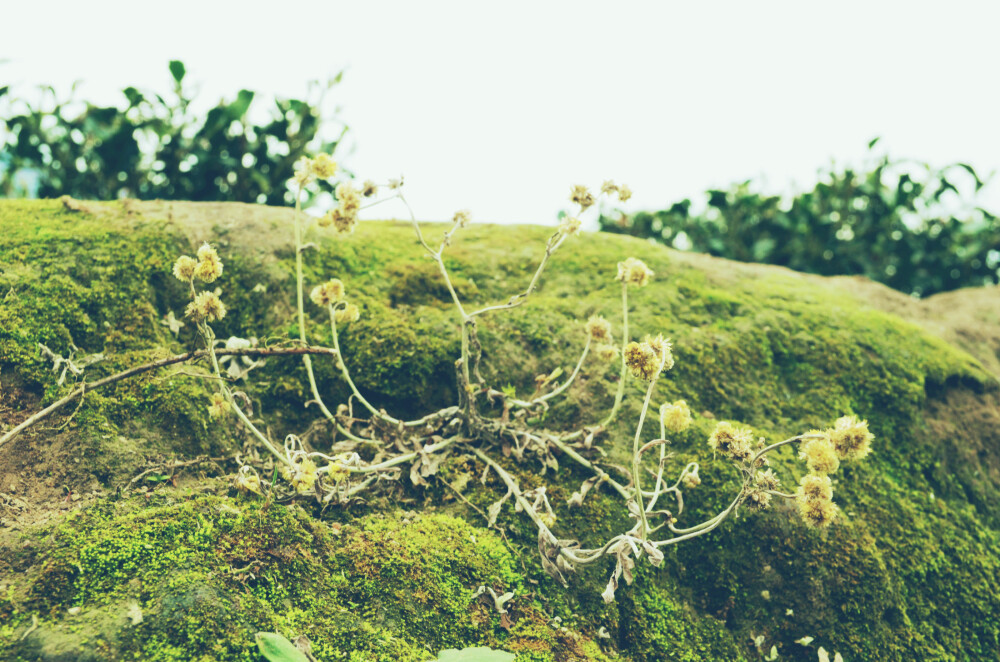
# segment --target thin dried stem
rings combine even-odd
[[[54,413],[85,393],[157,369],[206,357],[210,354],[206,350],[196,350],[161,359],[130,368],[110,376],[82,384],[65,396],[32,415],[24,421],[0,436],[0,447],[37,423]],[[335,350],[323,347],[308,347],[274,348],[254,348],[214,349],[216,356],[275,356],[298,355],[328,355],[335,354]]]

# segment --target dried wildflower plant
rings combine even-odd
[[[300,207],[306,188],[336,176],[336,164],[327,154],[298,162],[291,184],[297,193],[294,225],[298,342],[302,355],[312,399],[337,435],[328,453],[311,450],[292,433],[277,444],[253,417],[248,395],[230,388],[236,378],[220,367],[219,353],[251,350],[218,349],[211,323],[227,315],[221,290],[199,288],[223,277],[223,262],[208,243],[198,249],[196,257],[180,256],[173,267],[173,275],[190,286],[187,316],[197,327],[219,388],[205,405],[214,419],[235,420],[269,452],[271,460],[236,458],[240,465],[234,484],[242,492],[285,500],[306,497],[325,507],[352,502],[359,495],[406,477],[416,486],[424,485],[456,447],[477,456],[505,485],[507,493],[487,510],[491,527],[508,502],[536,525],[542,567],[564,586],[575,569],[611,557],[615,564],[602,598],[611,602],[622,578],[630,584],[636,563],[644,557],[654,566],[662,563],[665,548],[709,533],[741,510],[764,511],[779,499],[794,500],[807,526],[828,527],[838,514],[831,478],[841,462],[863,459],[871,450],[872,437],[865,421],[846,415],[827,430],[814,430],[770,445],[746,427],[719,421],[707,442],[717,457],[735,466],[741,483],[728,507],[703,522],[681,526],[686,493],[701,485],[700,464],[689,462],[672,481],[667,478],[668,436],[683,433],[694,423],[690,407],[683,399],[659,406],[659,436],[649,441],[642,436],[658,379],[675,365],[671,342],[659,334],[632,341],[629,329],[629,290],[646,286],[656,274],[633,256],[618,263],[615,278],[621,285],[621,335],[616,341],[610,321],[592,315],[583,326],[581,355],[572,373],[559,383],[559,371],[539,380],[535,394],[523,400],[508,390],[495,388],[482,379],[478,319],[519,307],[533,295],[552,256],[581,229],[580,218],[598,199],[586,186],[572,186],[569,199],[579,208],[563,220],[546,242],[530,283],[506,302],[475,308],[460,300],[443,258],[455,234],[471,221],[467,210],[457,212],[438,246],[429,244],[404,197],[402,178],[380,185],[368,180],[359,189],[344,181],[335,186],[337,206],[314,222],[319,229],[346,235],[356,226],[363,199],[372,199],[367,205],[398,199],[407,209],[417,240],[433,261],[448,290],[461,325],[461,355],[455,363],[458,403],[414,420],[399,419],[370,403],[356,386],[342,356],[337,332],[360,318],[361,310],[349,300],[349,288],[336,276],[312,285],[308,299],[327,313],[333,347],[318,348],[308,344],[303,270],[310,219]],[[590,490],[605,488],[621,496],[632,525],[597,547],[583,548],[577,540],[559,538],[552,532],[559,518],[543,487],[523,491],[516,478],[496,460],[501,455],[519,462],[538,461],[543,472],[560,468],[557,457],[573,461],[592,474],[568,500],[566,508],[579,507]],[[565,394],[586,366],[589,357],[603,365],[617,361],[620,371],[614,400],[605,419],[559,433],[532,425],[553,400]],[[608,472],[621,469],[605,462],[598,441],[621,410],[626,382],[636,378],[646,388],[631,448],[631,461],[619,481]],[[317,387],[311,354],[329,355],[352,394],[348,402],[330,409]],[[768,455],[786,445],[797,445],[807,471],[794,492],[781,491],[779,478],[769,466]],[[598,194],[626,200],[633,194],[627,186],[605,181]],[[369,461],[358,451],[373,444],[381,450]],[[259,475],[279,475],[282,480],[262,481]],[[642,484],[648,475],[656,476],[651,485]]]

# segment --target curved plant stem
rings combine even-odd
[[[605,427],[612,422],[615,418],[623,400],[627,369],[625,361],[625,348],[629,342],[628,321],[628,286],[626,282],[622,282],[622,334],[621,357],[621,365],[619,383],[612,409],[608,416],[602,421],[601,426]]]
[[[77,398],[81,397],[86,393],[120,381],[168,366],[195,360],[208,356],[208,350],[196,350],[168,357],[130,368],[110,376],[82,384],[65,396],[32,415],[0,437],[0,447],[27,429],[64,407]],[[217,356],[271,356],[312,354],[321,355],[336,355],[333,349],[321,347],[294,347],[290,348],[239,348],[214,350]]]
[[[574,370],[568,379],[562,384],[551,392],[529,401],[529,404],[532,404],[544,402],[563,393],[572,383],[578,375],[584,362],[588,355],[591,342],[589,334],[580,358],[576,365]]]
[[[637,503],[641,524],[641,537],[644,541],[648,535],[649,527],[643,502],[643,494],[641,486],[640,473],[641,455],[639,445],[645,419],[656,382],[665,362],[666,356],[661,359],[658,372],[649,383],[634,436],[632,456],[632,478],[635,498]]]
[[[231,391],[223,381],[221,388],[226,400],[237,416],[254,436],[280,461],[289,466],[293,466],[293,462],[283,453],[279,452],[275,446],[249,419],[237,403]],[[217,356],[214,347],[215,334],[207,323],[199,323],[199,328],[206,343],[206,347],[216,377],[223,380]]]

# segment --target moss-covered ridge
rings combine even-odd
[[[157,499],[162,503],[139,508],[127,502],[98,506],[70,518],[45,541],[46,560],[23,585],[24,594],[14,593],[1,603],[7,624],[24,621],[16,604],[27,601],[41,624],[10,651],[21,659],[258,660],[253,634],[261,630],[308,636],[318,660],[365,659],[424,660],[443,648],[462,647],[472,642],[526,653],[556,649],[601,660],[600,649],[591,641],[565,634],[550,626],[540,606],[522,598],[512,613],[517,622],[506,630],[496,609],[475,594],[479,585],[525,593],[516,560],[495,534],[477,530],[463,521],[444,515],[368,515],[343,526],[321,522],[297,507],[269,507],[261,503],[202,496],[191,500]],[[20,556],[42,542],[30,537]]]
[[[689,500],[686,522],[714,513],[735,487],[724,467],[713,463],[703,442],[715,419],[739,420],[775,439],[821,425],[848,411],[869,419],[878,440],[873,458],[838,474],[837,498],[846,516],[825,535],[804,529],[788,508],[740,519],[668,555],[664,569],[643,568],[638,586],[622,591],[612,608],[595,603],[604,572],[588,573],[565,592],[540,573],[531,550],[533,531],[510,513],[501,520],[519,554],[506,579],[538,595],[533,627],[558,614],[589,643],[573,649],[540,629],[536,648],[565,656],[597,655],[594,641],[633,659],[754,659],[753,636],[761,635],[787,659],[815,659],[815,650],[793,643],[804,635],[850,659],[997,659],[1000,611],[997,524],[1000,514],[996,377],[963,351],[905,319],[907,301],[884,306],[872,286],[681,254],[633,240],[602,235],[569,242],[555,257],[535,298],[510,315],[488,318],[481,328],[488,377],[530,393],[535,374],[571,365],[582,345],[581,321],[596,311],[615,321],[619,305],[614,263],[632,254],[658,272],[653,285],[633,293],[630,324],[635,334],[662,332],[674,339],[677,366],[661,384],[656,401],[684,397],[699,413],[695,427],[672,445],[678,468],[688,459],[702,460],[704,484]],[[161,321],[170,310],[180,314],[186,293],[167,274],[173,257],[204,239],[219,244],[227,272],[219,283],[230,311],[218,335],[288,336],[292,253],[287,211],[237,205],[86,203],[84,212],[67,210],[57,202],[0,203],[0,287],[0,369],[12,418],[61,392],[35,346],[40,341],[62,354],[71,338],[85,353],[104,351],[109,358],[87,370],[93,376],[194,343],[189,324],[175,338]],[[118,514],[109,505],[68,523],[8,567],[51,578],[42,596],[22,580],[10,580],[12,625],[3,635],[12,644],[38,613],[48,628],[72,625],[65,608],[80,605],[87,623],[100,624],[113,617],[99,595],[137,601],[165,659],[239,659],[253,627],[306,633],[306,618],[293,619],[285,596],[263,599],[271,610],[250,611],[215,574],[244,565],[218,553],[220,523],[201,507],[176,503],[161,511]],[[440,284],[405,223],[367,223],[346,239],[319,238],[319,249],[306,254],[308,282],[341,277],[365,314],[341,339],[355,379],[373,401],[408,415],[451,402],[458,326]],[[232,436],[207,421],[200,381],[161,373],[88,398],[58,440],[70,454],[87,453],[79,466],[44,466],[38,479],[90,472],[107,487],[126,482],[152,453],[233,452]],[[374,637],[337,639],[337,626],[310,610],[310,639],[374,655],[385,636],[414,652],[475,642],[515,642],[494,625],[457,620],[461,595],[479,581],[468,573],[450,588],[402,573],[398,585],[348,573],[369,590],[359,604],[380,604],[385,616],[361,616]],[[547,231],[543,228],[474,226],[460,234],[446,258],[462,295],[483,302],[504,300],[528,281]],[[101,589],[95,592],[70,572],[46,574],[60,563],[81,563],[86,540],[116,535],[126,519],[148,516],[188,542],[210,520],[204,544],[182,560],[194,573],[173,588],[157,581],[146,598],[129,593],[136,578],[163,570],[151,556],[139,555],[121,575],[114,546],[89,551]],[[252,394],[277,428],[302,429],[303,378],[297,362],[273,360],[255,374]],[[578,387],[548,414],[552,427],[597,420],[610,403],[616,371],[592,365]],[[580,512],[559,507],[557,533],[594,541],[620,523],[620,505],[602,494]],[[405,520],[376,504],[334,515],[355,530],[378,527],[394,559],[409,545],[427,549],[430,538],[409,539]],[[176,619],[169,596],[179,585],[201,586],[187,602],[224,611],[241,626],[213,634],[220,648]],[[300,580],[358,559],[340,547],[309,548],[318,566],[277,559],[283,580],[306,586],[300,600],[315,605],[330,586]],[[503,493],[497,484],[478,485],[482,467],[459,455],[442,472],[482,509]],[[623,416],[603,444],[614,461],[623,459],[638,406],[634,384]],[[408,629],[414,600],[403,595],[425,586],[429,599],[452,605]],[[584,475],[565,462],[549,492],[563,504]],[[336,402],[346,394],[331,366],[318,362],[322,389]],[[448,555],[432,557],[436,568],[480,552],[460,535]],[[437,484],[425,492],[405,492],[406,500],[442,504],[452,493]],[[122,655],[151,654],[139,640],[119,633],[112,644]],[[489,536],[477,514],[454,502],[476,541]],[[15,442],[25,452],[52,441],[53,432],[38,431]],[[776,462],[791,481],[801,472],[790,452]],[[312,521],[274,504],[261,517]],[[212,508],[251,511],[259,506],[222,499]],[[542,481],[526,466],[514,468],[529,485]],[[317,313],[309,333],[322,340],[325,332]],[[129,634],[129,625],[105,625],[105,630]]]

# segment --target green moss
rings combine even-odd
[[[88,651],[120,650],[153,659],[252,659],[252,635],[258,628],[309,636],[320,659],[425,659],[440,648],[476,643],[516,651],[522,659],[562,659],[558,653],[599,660],[598,628],[611,632],[604,644],[636,659],[753,659],[755,635],[778,647],[782,659],[814,659],[815,650],[793,643],[804,635],[850,659],[995,659],[1000,625],[998,534],[1000,491],[988,468],[992,432],[972,422],[958,434],[939,424],[953,395],[981,409],[996,399],[996,381],[967,354],[889,313],[873,309],[842,285],[770,270],[750,271],[717,261],[700,262],[642,242],[604,235],[571,241],[556,255],[531,301],[507,315],[484,315],[479,326],[486,378],[529,394],[536,375],[573,367],[583,345],[582,320],[594,313],[606,315],[620,333],[620,285],[614,282],[615,262],[631,254],[642,259],[658,274],[652,285],[629,293],[633,337],[661,331],[673,339],[677,364],[657,388],[654,403],[685,397],[697,414],[693,429],[672,439],[670,471],[699,460],[704,484],[687,498],[682,524],[699,522],[727,504],[737,483],[703,443],[717,419],[740,421],[777,440],[852,413],[868,419],[877,437],[874,456],[837,474],[836,497],[846,516],[825,534],[805,529],[789,506],[731,521],[705,537],[670,550],[662,570],[643,569],[641,579],[608,608],[598,598],[611,567],[588,568],[564,590],[540,570],[533,547],[536,531],[507,507],[500,519],[516,556],[492,534],[441,513],[409,518],[391,512],[396,499],[432,506],[454,498],[440,483],[370,503],[372,510],[326,511],[344,525],[340,533],[300,510],[208,499],[141,510],[107,505],[67,524],[27,562],[32,582],[2,604],[13,619],[0,633],[13,644],[31,613],[40,614],[46,636],[69,624],[64,608],[79,605],[89,614]],[[64,354],[71,338],[85,353],[104,351],[109,358],[87,370],[93,378],[197,343],[189,324],[175,337],[159,322],[168,311],[182,312],[188,294],[168,273],[175,255],[216,234],[210,217],[193,222],[149,206],[91,205],[90,213],[69,213],[54,201],[0,204],[0,253],[11,256],[0,274],[0,377],[31,406],[64,394],[36,349],[39,341]],[[347,362],[361,390],[377,405],[408,416],[452,402],[459,319],[406,224],[372,222],[347,238],[318,238],[319,250],[306,252],[306,287],[332,276],[342,278],[364,315],[340,336]],[[105,482],[130,477],[149,453],[229,452],[233,430],[208,423],[203,381],[160,372],[89,396],[67,429]],[[226,274],[219,283],[230,312],[217,334],[277,340],[297,335],[291,305],[293,256],[280,212],[263,211],[278,220],[221,235]],[[503,302],[529,283],[548,229],[475,226],[465,229],[445,255],[468,307]],[[546,484],[559,516],[556,533],[594,544],[625,526],[619,499],[593,492],[579,511],[563,505],[587,474],[562,457],[560,473],[537,476],[540,465],[508,465],[526,487]],[[305,429],[311,418],[301,360],[273,359],[254,373],[248,389],[278,434]],[[577,385],[541,421],[554,429],[599,421],[612,403],[617,369],[590,361]],[[599,440],[611,464],[625,462],[638,412],[639,385],[630,380],[622,416]],[[465,498],[484,510],[505,491],[493,478],[479,485],[482,466],[458,453],[441,474],[450,482],[466,474]],[[516,620],[509,634],[488,604],[470,598],[480,583],[518,591]],[[333,404],[348,395],[331,361],[315,361],[321,390]],[[789,484],[803,471],[790,450],[776,455],[774,466]],[[328,342],[327,319],[310,305],[307,318],[309,338]],[[150,617],[134,629],[117,624],[130,599]],[[451,502],[448,511],[481,523],[461,502]],[[570,635],[548,625],[554,615],[570,625]],[[427,241],[439,240],[442,228],[430,226]]]
[[[42,615],[44,625],[20,642],[16,627],[4,633],[8,654],[30,657],[50,648],[60,629],[71,628],[75,620],[64,611],[72,605],[87,613],[120,611],[132,604],[144,614],[141,623],[122,622],[102,635],[101,641],[75,641],[75,654],[149,660],[199,659],[256,660],[253,634],[261,630],[308,636],[319,659],[408,659],[427,659],[443,648],[481,645],[530,651],[540,637],[554,650],[578,651],[587,639],[555,632],[533,604],[515,600],[512,612],[515,622],[509,633],[500,627],[500,614],[475,594],[479,585],[525,594],[524,580],[512,555],[495,535],[446,515],[367,517],[349,526],[328,526],[299,509],[211,497],[137,510],[132,502],[98,507],[76,516],[49,534],[48,561],[32,573],[0,605],[13,623],[24,624],[29,614]]]

